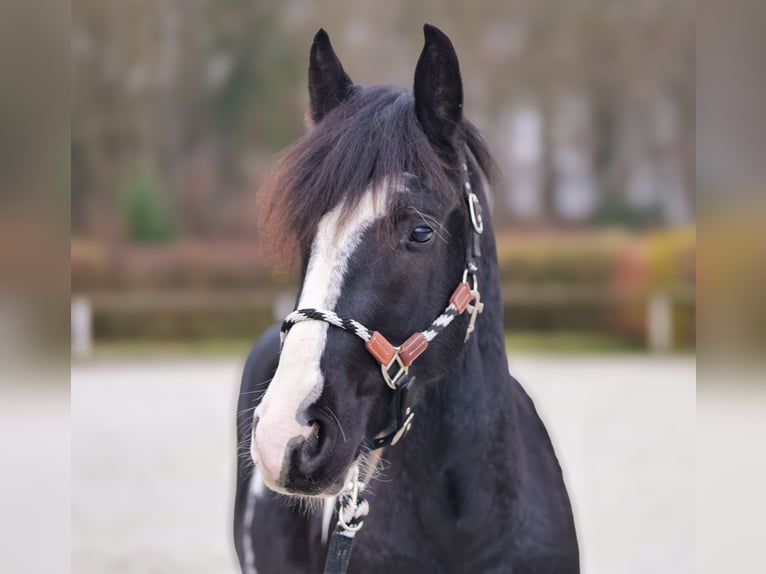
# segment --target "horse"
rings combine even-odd
[[[234,520],[235,547],[243,574],[334,572],[379,573],[480,573],[571,574],[579,572],[578,545],[569,497],[551,441],[530,397],[509,371],[504,341],[503,314],[489,192],[497,170],[480,131],[463,116],[463,86],[456,52],[447,35],[427,23],[412,91],[390,86],[361,87],[350,80],[323,29],[314,36],[309,58],[307,131],[285,152],[265,188],[267,223],[277,245],[293,245],[300,257],[301,283],[294,311],[257,341],[245,364],[238,406],[238,465]]]

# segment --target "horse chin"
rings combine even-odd
[[[307,489],[299,487],[296,488],[288,486],[282,489],[281,493],[290,496],[312,499],[325,499],[334,497],[341,493],[345,486],[343,482],[337,482],[325,488],[318,489],[312,488]]]
[[[355,459],[341,477],[331,483],[327,486],[321,486],[309,480],[301,481],[297,484],[288,484],[274,483],[263,476],[265,486],[276,493],[292,498],[299,499],[306,502],[315,501],[321,502],[323,500],[333,498],[340,494],[344,489],[353,479],[355,466],[360,462]]]

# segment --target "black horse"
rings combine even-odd
[[[487,212],[494,164],[477,129],[462,116],[462,81],[454,48],[444,33],[426,24],[425,45],[416,67],[413,92],[389,86],[362,87],[352,84],[322,29],[314,36],[309,65],[310,128],[286,153],[265,192],[269,193],[267,222],[281,244],[293,240],[300,254],[302,281],[296,308],[281,328],[273,327],[254,345],[244,372],[238,410],[240,458],[234,524],[236,548],[243,574],[280,574],[321,572],[328,553],[328,529],[339,517],[327,501],[340,494],[353,511],[344,521],[354,528],[364,519],[347,569],[357,573],[579,573],[578,547],[569,499],[551,442],[530,398],[508,371],[495,242]],[[348,493],[355,486],[362,487],[370,509],[365,518]]]

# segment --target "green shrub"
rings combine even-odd
[[[608,284],[615,259],[620,251],[630,242],[632,236],[621,232],[550,233],[550,232],[526,234],[509,234],[498,237],[498,256],[501,282],[505,284],[516,284],[531,285],[546,284],[595,286]]]
[[[128,176],[124,189],[124,217],[127,233],[130,240],[141,243],[157,243],[169,241],[176,236],[176,227],[170,203],[167,196],[155,171],[148,163],[142,163]]]

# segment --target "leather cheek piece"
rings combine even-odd
[[[367,349],[378,362],[383,365],[389,365],[396,355],[396,348],[388,342],[378,331],[374,331],[372,336],[365,345]]]
[[[417,332],[410,337],[401,345],[399,354],[403,364],[408,367],[412,364],[412,362],[424,352],[428,346],[428,341],[422,332]]]
[[[465,282],[461,282],[450,297],[450,303],[454,305],[458,310],[458,314],[462,314],[472,299],[472,296],[470,286]]]

